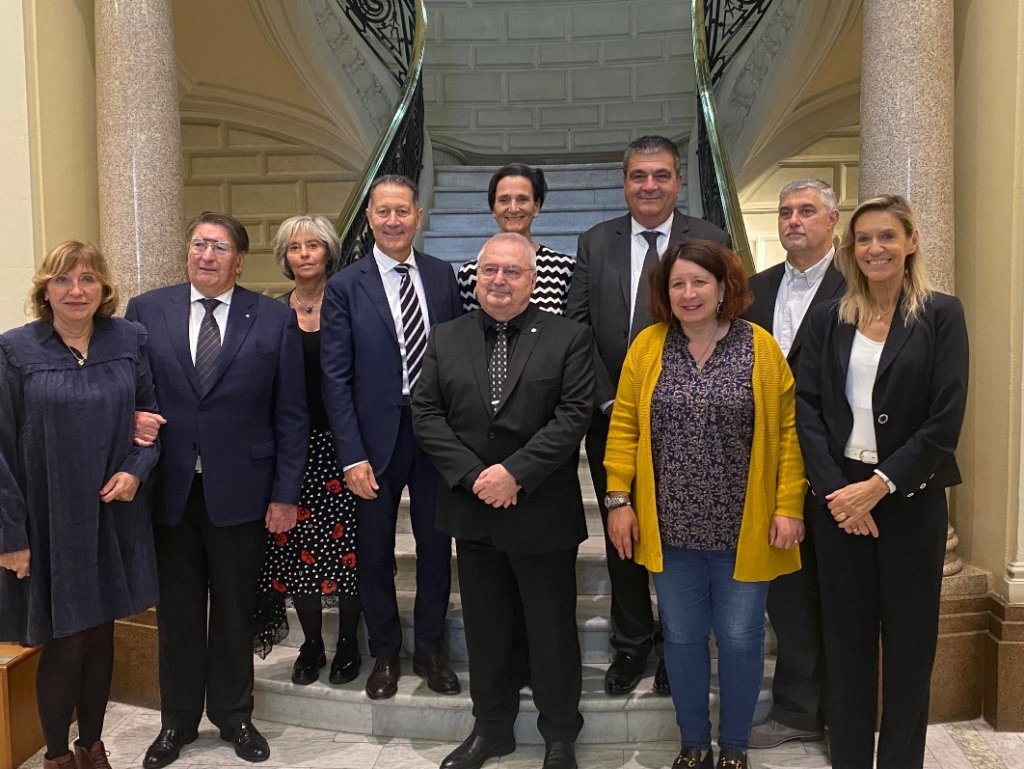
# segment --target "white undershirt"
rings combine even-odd
[[[846,445],[847,450],[856,450],[877,451],[872,402],[874,385],[884,342],[875,342],[857,331],[851,349],[848,371],[845,387],[845,393],[853,415],[853,427]]]

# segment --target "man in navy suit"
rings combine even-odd
[[[155,472],[154,517],[160,600],[158,612],[162,727],[142,762],[145,769],[159,769],[176,760],[183,745],[195,740],[204,705],[209,718],[242,759],[254,762],[269,758],[269,745],[252,724],[254,610],[259,573],[264,559],[266,530],[281,533],[295,524],[308,430],[302,355],[294,314],[283,304],[235,285],[249,247],[246,229],[230,215],[206,211],[195,217],[188,227],[187,256],[188,283],[154,290],[130,300],[125,316],[148,328],[151,367],[164,426],[160,429],[161,455]]]
[[[396,521],[402,490],[409,487],[411,521],[416,544],[416,595],[414,611],[414,672],[425,677],[431,690],[447,695],[460,692],[460,683],[441,656],[450,585],[451,539],[434,527],[438,474],[413,437],[410,403],[431,326],[462,314],[455,276],[449,264],[411,248],[422,218],[414,182],[401,176],[383,176],[373,183],[366,215],[376,242],[372,251],[328,280],[322,307],[321,355],[325,404],[347,486],[356,497],[358,522],[357,539],[359,591],[368,633],[370,654],[377,659],[365,687],[370,699],[393,698],[401,672],[402,635],[393,573]]]

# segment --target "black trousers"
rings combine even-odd
[[[928,715],[930,681],[937,641],[940,594],[947,525],[947,509],[944,489],[918,491],[908,500],[899,492],[884,499],[873,511],[880,537],[850,535],[840,530],[823,504],[815,507],[816,540],[828,671],[828,720],[833,769],[872,769],[876,717],[879,650],[881,645],[882,689],[882,714],[878,742],[877,769],[920,769],[923,765]],[[872,467],[848,460],[845,465],[846,478],[856,482],[869,477]]]
[[[791,728],[809,731],[822,731],[825,724],[826,666],[823,636],[818,568],[815,552],[814,511],[818,504],[816,498],[808,492],[804,507],[805,537],[800,546],[802,567],[799,571],[777,577],[770,583],[767,601],[767,611],[777,638],[777,657],[772,687],[773,703],[769,717]]]
[[[445,619],[450,593],[451,571],[451,538],[435,527],[438,476],[429,459],[416,442],[412,431],[411,408],[404,406],[395,448],[388,466],[376,475],[379,489],[375,500],[356,499],[357,527],[358,583],[371,657],[396,657],[402,650],[402,633],[394,578],[396,522],[402,491],[408,485],[410,497],[410,515],[416,546],[416,594],[414,608],[414,652],[440,655],[442,651]]]
[[[195,475],[181,523],[176,526],[155,526],[155,535],[160,597],[158,612],[159,662],[162,726],[189,732],[197,729],[205,706],[209,720],[221,729],[230,730],[251,717],[253,682],[253,651],[256,593],[265,554],[266,538],[264,519],[227,527],[215,527],[208,518],[200,474]]]
[[[524,622],[534,702],[538,709],[538,729],[546,741],[575,741],[584,721],[578,709],[581,693],[581,657],[576,622],[576,548],[539,554],[506,552],[485,541],[456,540],[457,558],[470,672],[470,690],[477,733],[497,739],[511,738],[519,707],[519,689],[524,661],[516,658],[525,652],[521,643],[516,643],[517,623]]]
[[[630,559],[621,560],[607,536],[607,510],[604,504],[604,497],[607,491],[607,477],[603,463],[610,421],[606,415],[595,413],[585,440],[589,467],[598,502],[605,534],[606,557],[611,590],[611,629],[610,644],[613,649],[646,660],[653,647],[662,655],[662,636],[660,624],[655,621],[651,598],[649,573],[645,567]]]

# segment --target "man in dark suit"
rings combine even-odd
[[[160,600],[158,614],[162,730],[145,754],[144,768],[160,769],[177,759],[182,746],[194,740],[204,708],[224,740],[233,742],[237,755],[247,761],[265,761],[269,756],[269,745],[252,724],[254,610],[259,573],[264,560],[266,531],[283,532],[295,525],[308,430],[300,339],[293,314],[283,304],[235,285],[248,249],[247,231],[233,216],[203,211],[188,226],[187,283],[149,291],[129,301],[125,317],[142,323],[149,332],[148,350],[164,427],[160,428],[161,456],[155,472],[154,517]]]
[[[394,697],[401,672],[402,635],[393,572],[397,512],[403,488],[409,487],[411,521],[416,543],[416,584],[413,671],[427,678],[428,687],[441,694],[458,694],[461,684],[441,656],[450,585],[451,540],[434,526],[438,474],[413,437],[410,397],[419,375],[429,327],[461,315],[461,303],[453,271],[446,262],[413,250],[412,243],[422,219],[415,183],[405,177],[385,176],[374,181],[366,214],[376,242],[372,251],[328,280],[322,307],[321,355],[325,404],[347,486],[356,495],[358,574],[360,597],[375,665],[365,685],[371,700]]]
[[[506,232],[489,239],[479,257],[476,295],[481,309],[433,329],[413,407],[416,434],[441,476],[436,524],[456,539],[475,726],[470,737],[441,763],[442,769],[475,769],[489,758],[515,751],[513,727],[518,711],[522,670],[527,668],[516,624],[524,620],[534,701],[538,708],[538,728],[546,742],[544,769],[575,769],[574,742],[580,730],[581,659],[575,617],[577,547],[587,534],[577,470],[579,445],[589,421],[594,381],[592,342],[589,332],[579,324],[539,310],[529,302],[536,278],[535,255],[527,238]]]
[[[834,264],[833,233],[839,217],[835,192],[826,182],[804,178],[786,185],[780,190],[778,214],[779,239],[786,251],[786,260],[751,277],[748,283],[755,301],[744,317],[772,333],[796,375],[804,334],[804,318],[813,305],[842,296],[845,282]],[[777,658],[773,682],[773,705],[767,721],[752,728],[749,741],[750,748],[770,748],[791,740],[819,740],[824,736],[825,714],[825,653],[823,644],[821,610],[813,533],[813,508],[805,509],[805,538],[801,544],[802,570],[774,579],[769,588],[767,610],[778,640]]]
[[[606,478],[603,462],[611,409],[626,351],[637,333],[653,323],[648,310],[648,276],[668,247],[691,240],[706,239],[729,245],[728,234],[708,222],[685,215],[674,207],[683,184],[678,149],[673,141],[657,136],[645,136],[629,144],[624,155],[624,195],[630,214],[598,224],[579,237],[576,266],[567,301],[566,316],[592,327],[596,345],[596,409],[586,439],[587,457],[603,521],[607,527]],[[648,571],[630,559],[622,560],[606,538],[607,558],[611,588],[611,646],[615,654],[604,679],[607,694],[626,694],[635,689],[645,669],[648,656],[661,636],[653,617]],[[663,660],[659,660],[653,689],[660,694],[670,693]]]

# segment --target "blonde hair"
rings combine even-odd
[[[96,275],[103,289],[100,305],[95,314],[98,317],[110,317],[115,313],[118,303],[118,290],[113,281],[105,258],[95,245],[71,240],[59,244],[47,254],[33,276],[32,287],[27,302],[29,312],[36,318],[52,324],[54,312],[45,298],[48,281],[71,270],[80,265],[88,269]]]
[[[846,281],[846,290],[839,304],[839,318],[841,322],[857,325],[860,319],[869,315],[871,304],[868,282],[857,264],[854,252],[856,222],[865,213],[875,211],[890,213],[900,222],[907,237],[911,237],[918,229],[915,217],[909,203],[900,195],[886,195],[872,198],[861,203],[854,211],[845,230],[842,242],[837,252],[836,262]],[[920,243],[917,249],[906,257],[902,285],[902,297],[900,309],[907,327],[918,319],[931,291]]]

